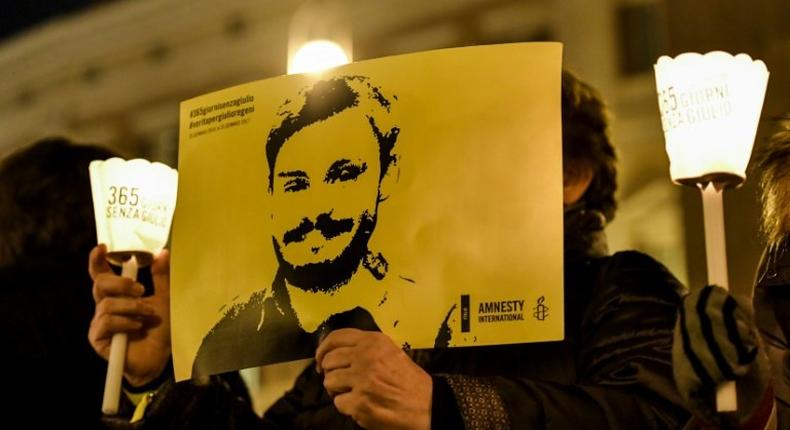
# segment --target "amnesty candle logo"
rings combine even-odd
[[[481,323],[511,321],[524,321],[524,306],[525,300],[504,300],[502,301],[497,301],[481,302],[478,307],[478,322]]]
[[[533,317],[539,321],[544,321],[549,315],[548,310],[550,309],[544,303],[545,299],[544,296],[540,296],[537,301],[537,305],[533,308],[534,312],[533,313]]]

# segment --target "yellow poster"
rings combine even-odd
[[[249,83],[191,99],[181,104],[178,200],[173,229],[171,306],[173,355],[177,379],[309,357],[325,332],[344,326],[383,331],[404,348],[455,347],[558,340],[563,338],[562,212],[562,177],[560,107],[561,44],[555,43],[524,43],[449,49],[358,62],[320,74],[291,75]]]

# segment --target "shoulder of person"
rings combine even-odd
[[[600,361],[600,354],[612,358],[611,365],[618,369],[626,358],[630,360],[634,354],[667,355],[670,351],[664,347],[672,341],[671,336],[677,313],[686,289],[665,266],[646,254],[635,251],[625,251],[597,260],[598,265],[591,286],[593,290],[581,321],[581,337],[584,345],[582,355],[593,361]],[[607,350],[620,351],[616,354],[602,353]],[[645,352],[646,347],[653,352]]]
[[[598,271],[596,281],[596,295],[607,297],[617,296],[621,300],[643,298],[654,298],[679,303],[680,299],[688,292],[687,288],[661,263],[649,255],[638,251],[630,250],[617,252],[610,256],[605,258]]]
[[[609,257],[609,265],[613,264],[631,268],[638,268],[648,270],[662,270],[667,271],[666,267],[661,263],[649,255],[637,250],[624,250],[616,252]]]

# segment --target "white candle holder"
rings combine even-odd
[[[119,158],[112,158],[105,161],[94,161],[89,165],[98,242],[106,244],[108,249],[108,260],[113,264],[122,266],[122,276],[136,280],[138,267],[151,264],[154,255],[158,254],[167,243],[176,201],[177,181],[177,171],[163,164],[140,159],[126,161]],[[119,404],[122,378],[128,339],[126,333],[115,333],[112,339],[102,409],[103,413],[112,415],[117,413]]]
[[[728,281],[723,210],[723,191],[728,188],[740,186],[746,178],[745,172],[750,158],[763,103],[769,73],[764,63],[745,54],[732,55],[725,52],[716,51],[705,54],[685,53],[673,58],[663,56],[658,59],[655,70],[658,99],[672,179],[675,183],[697,187],[701,191],[703,202],[708,283],[728,288]],[[717,387],[717,410],[721,412],[738,410],[735,381],[728,381]]]

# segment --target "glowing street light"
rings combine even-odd
[[[667,151],[670,161],[670,176],[675,183],[698,187],[702,191],[704,217],[708,283],[728,288],[728,282],[722,196],[723,189],[740,186],[745,179],[745,172],[752,150],[766,89],[769,74],[765,64],[744,54],[734,56],[726,52],[714,51],[704,55],[697,53],[685,53],[673,58],[661,56],[654,67],[659,104]],[[734,380],[721,385],[717,391],[717,410],[722,411],[735,411],[737,404]]]
[[[122,266],[122,276],[136,280],[138,267],[150,264],[167,243],[176,201],[177,171],[163,164],[140,159],[126,161],[119,158],[112,158],[105,161],[92,161],[89,167],[98,242],[106,244],[108,249],[108,259],[111,263]],[[127,343],[127,333],[115,333],[112,338],[102,408],[104,414],[117,414]]]
[[[324,70],[352,62],[353,43],[349,18],[348,2],[343,0],[307,0],[302,3],[292,16],[289,26],[287,74],[304,73],[318,73]]]
[[[320,72],[324,70],[350,63],[349,57],[340,45],[330,40],[314,40],[304,44],[298,49],[289,63],[288,68],[288,74],[299,73],[313,73]]]

